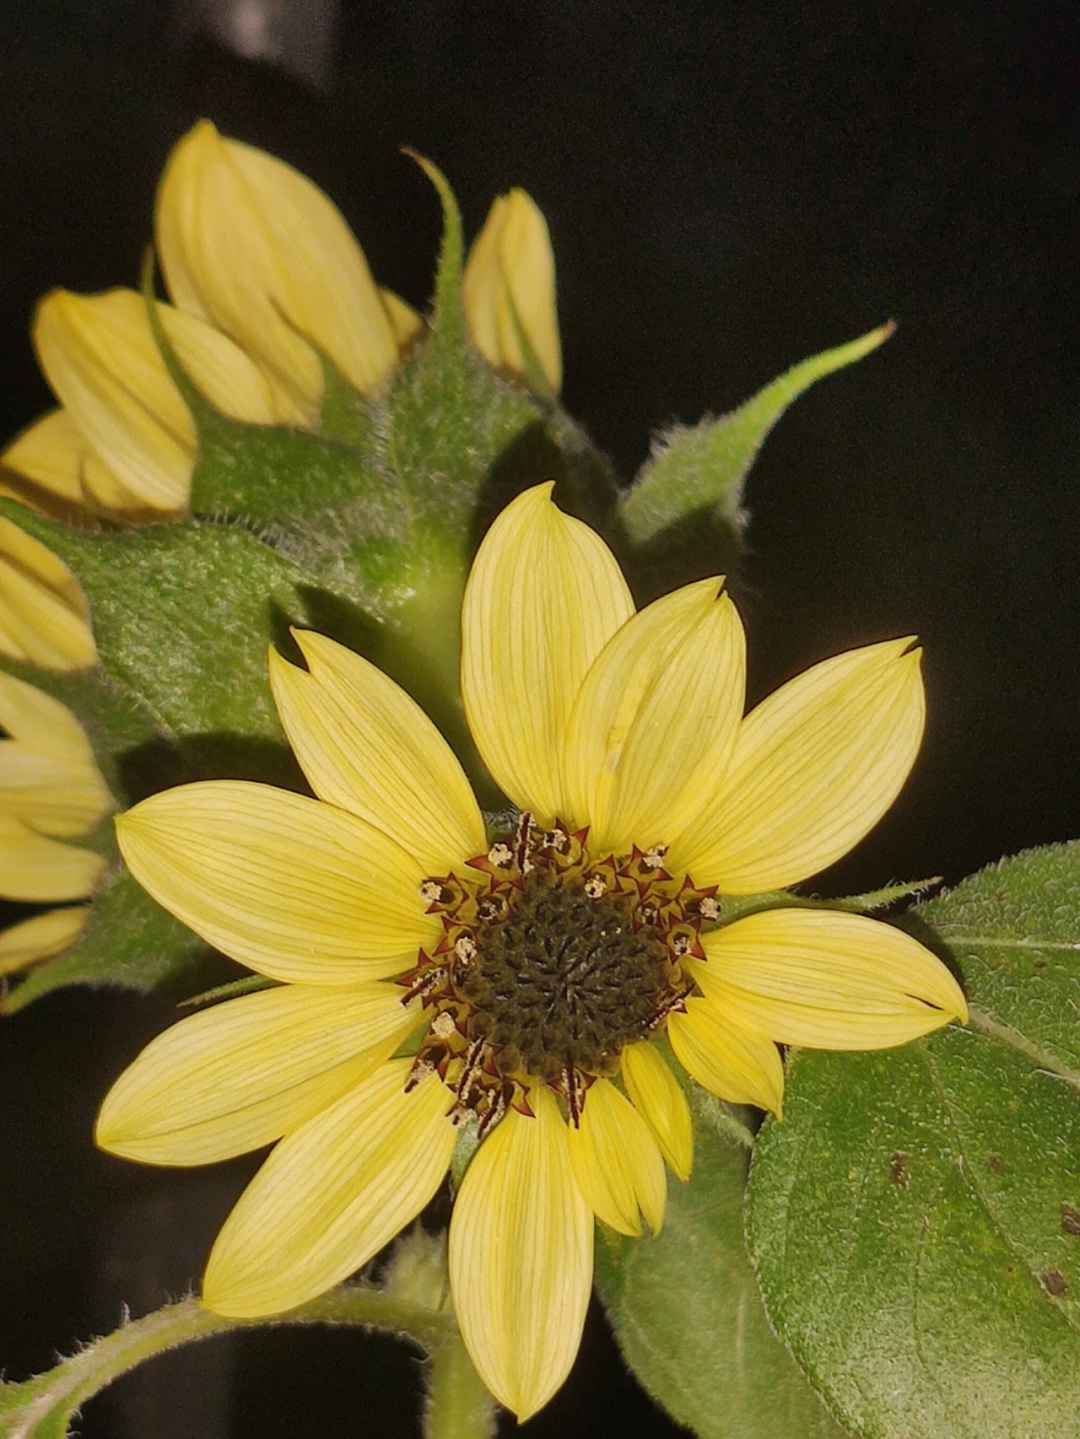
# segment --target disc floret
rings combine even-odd
[[[435,1013],[413,1064],[412,1084],[435,1071],[454,1095],[450,1115],[459,1125],[475,1115],[481,1136],[512,1106],[528,1115],[530,1086],[543,1083],[563,1097],[572,1123],[577,1124],[588,1088],[599,1077],[616,1073],[623,1048],[654,1033],[694,990],[680,963],[687,957],[705,958],[698,937],[702,922],[719,917],[716,888],[700,889],[664,869],[664,846],[596,856],[589,851],[587,828],[573,831],[559,820],[548,830],[523,813],[513,831],[467,862],[464,872],[424,880],[420,894],[443,925],[443,938],[403,981],[407,1001],[418,998]]]

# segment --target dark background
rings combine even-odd
[[[86,291],[134,281],[149,232],[154,184],[169,147],[199,115],[293,162],[330,192],[361,238],[377,278],[423,307],[439,225],[435,200],[400,144],[428,153],[450,176],[473,234],[496,191],[523,184],[548,215],[557,257],[568,406],[629,476],[645,457],[652,427],[731,408],[794,361],[894,318],[900,329],[881,352],[810,391],[771,436],[749,480],[750,552],[742,587],[755,699],[807,664],[850,645],[916,631],[924,644],[930,720],[922,757],[892,816],[820,885],[833,893],[938,873],[953,881],[1008,852],[1080,833],[1077,371],[1080,42],[1072,5],[625,4],[395,3],[343,5],[319,35],[320,4],[297,5],[297,36],[279,26],[276,67],[228,51],[220,5],[57,2],[0,8],[4,165],[0,194],[0,314],[5,368],[0,435],[10,435],[50,403],[26,338],[33,300],[53,284]],[[0,1363],[19,1379],[86,1339],[185,1291],[250,1167],[245,1161],[193,1173],[143,1170],[95,1153],[88,1139],[99,1099],[115,1074],[173,1014],[166,1002],[84,993],[56,996],[0,1024]],[[172,1435],[323,1436],[415,1433],[416,1394],[409,1357],[392,1344],[348,1334],[222,1340],[151,1365],[87,1409],[85,1439],[171,1439]],[[675,1432],[625,1376],[600,1316],[592,1316],[578,1370],[529,1435],[663,1435]],[[302,1394],[301,1370],[327,1378],[322,1400]]]

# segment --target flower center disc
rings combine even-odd
[[[595,1074],[612,1071],[623,1047],[647,1033],[665,986],[669,954],[657,931],[646,924],[636,928],[630,906],[619,894],[590,898],[581,880],[540,870],[525,876],[522,891],[504,919],[481,924],[474,930],[478,950],[458,988],[474,1009],[470,1031],[500,1047],[504,1070],[520,1069],[551,1083],[568,1067]]]

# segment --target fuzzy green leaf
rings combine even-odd
[[[768,1325],[742,1236],[742,1201],[747,1153],[721,1137],[713,1126],[704,1123],[696,1136],[693,1175],[686,1186],[670,1180],[664,1230],[654,1239],[626,1240],[617,1235],[597,1248],[597,1284],[625,1359],[643,1386],[677,1420],[705,1439],[774,1439],[782,1434],[796,1439],[839,1439],[842,1434]]]
[[[1032,851],[991,867],[916,911],[916,932],[950,958],[968,994],[972,1021],[898,1050],[868,1055],[796,1054],[789,1067],[784,1120],[766,1124],[757,1143],[749,1188],[748,1237],[772,1321],[842,1421],[873,1439],[896,1439],[916,1433],[951,1439],[1074,1439],[1080,1400],[1080,844]]]
[[[655,444],[652,457],[621,502],[620,519],[631,542],[639,546],[652,542],[677,526],[679,533],[708,519],[737,538],[745,522],[741,496],[746,475],[768,433],[790,404],[818,379],[852,363],[874,350],[892,333],[894,327],[889,323],[854,341],[805,360],[779,377],[734,411],[716,420],[708,419],[693,427],[675,427],[662,433]]]

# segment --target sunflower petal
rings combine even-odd
[[[229,1216],[213,1248],[205,1275],[202,1300],[206,1307],[222,1315],[253,1318],[289,1310],[332,1287],[368,1261],[423,1208],[439,1186],[448,1167],[457,1132],[445,1115],[449,1094],[438,1078],[430,1077],[409,1093],[404,1092],[411,1061],[393,1059],[276,1146]]]
[[[116,820],[120,849],[133,875],[155,899],[207,941],[252,968],[281,981],[336,985],[398,973],[414,962],[417,947],[436,943],[442,928],[425,910],[418,894],[424,871],[395,842],[354,816],[313,799],[257,784],[212,781],[184,786],[153,795]]]
[[[686,1181],[691,1171],[693,1152],[693,1134],[690,1110],[681,1087],[651,1041],[641,1041],[624,1047],[621,1057],[621,1074],[629,1097],[650,1128],[668,1165],[680,1180]]]
[[[93,752],[82,726],[66,706],[42,690],[0,672],[0,729],[6,730],[10,738],[0,738],[0,804],[35,832],[58,838],[72,838],[90,832],[112,807],[112,796],[97,767]]]
[[[875,824],[895,798],[913,765],[922,737],[926,707],[917,651],[906,638],[843,653],[799,675],[759,705],[743,722],[724,783],[671,848],[667,862],[691,874],[699,885],[715,884],[730,895],[784,888],[822,869],[848,851]]]
[[[545,217],[525,191],[517,188],[495,200],[481,231],[470,250],[462,281],[462,302],[474,344],[491,366],[528,379],[530,365],[522,341],[528,346],[551,394],[557,394],[561,384],[562,367],[555,294],[554,258]]]
[[[766,911],[746,917],[701,938],[708,961],[689,965],[704,994],[731,1019],[784,1043],[828,1049],[873,1049],[903,1044],[955,1019],[967,1021],[965,997],[944,964],[912,937],[895,927],[858,915],[835,911],[789,909]]]
[[[191,1165],[212,1162],[262,1146],[295,1129],[349,1091],[385,1062],[422,1017],[414,1010],[406,1011],[397,988],[371,981],[343,990],[289,985],[242,996],[186,1018],[156,1038],[121,1075],[104,1100],[94,1135],[99,1147],[131,1159],[160,1164]]]
[[[520,494],[497,518],[481,545],[468,580],[463,601],[462,691],[467,717],[477,746],[494,779],[514,804],[549,824],[565,807],[558,762],[572,705],[586,672],[608,639],[633,614],[633,603],[614,557],[593,530],[558,510],[550,499],[551,481]]]
[[[82,505],[84,497],[80,475],[87,445],[68,411],[61,408],[50,411],[28,427],[11,442],[0,456],[0,463],[55,497],[69,503]],[[23,492],[0,482],[0,494],[27,502]]]
[[[321,355],[325,355],[353,386],[367,394],[379,389],[400,359],[393,328],[362,251],[338,210],[319,188],[287,164],[255,148],[220,136],[212,124],[202,120],[175,146],[162,177],[155,209],[155,235],[168,288],[178,306],[213,322],[262,365],[272,382],[278,404],[295,406],[297,417],[316,418],[323,391]]]
[[[591,1285],[593,1261],[593,1216],[574,1179],[567,1151],[566,1127],[552,1094],[537,1086],[528,1095],[536,1117],[525,1116],[512,1109],[482,1144],[470,1164],[456,1200],[450,1227],[449,1266],[455,1310],[469,1355],[491,1393],[522,1422],[544,1405],[566,1378],[578,1350]]]
[[[10,926],[0,932],[0,975],[8,975],[62,951],[74,943],[90,919],[90,906],[80,906],[53,909]]]
[[[668,594],[628,620],[609,641],[585,676],[570,716],[564,763],[569,812],[561,817],[590,829],[590,847],[599,852],[626,850],[631,839],[644,848],[669,837],[689,805],[704,790],[716,790],[728,763],[744,708],[745,640],[737,612],[717,580],[705,580]]]
[[[730,1022],[724,1014],[706,998],[691,997],[687,1000],[685,1013],[674,1012],[668,1019],[668,1035],[675,1054],[689,1075],[711,1093],[728,1103],[751,1104],[780,1115],[783,1090],[783,1069],[779,1053],[772,1040]]]
[[[308,665],[306,672],[270,651],[270,684],[285,733],[317,797],[348,811],[395,838],[428,874],[439,874],[486,849],[483,818],[461,766],[434,724],[403,690],[368,661],[315,632],[293,632]]]
[[[63,561],[5,517],[0,517],[0,655],[53,670],[62,671],[89,668],[97,663],[97,653],[89,621],[89,606],[77,579]]]
[[[103,857],[86,849],[37,834],[12,814],[0,812],[0,852],[3,856],[3,865],[0,869],[0,899],[28,902],[62,903],[88,898],[108,864]]]
[[[641,1234],[639,1207],[654,1235],[661,1229],[666,1203],[666,1178],[663,1156],[650,1128],[634,1106],[610,1081],[599,1077],[587,1092],[579,1124],[568,1128],[569,1155],[577,1185],[598,1218],[619,1232],[636,1237]]]

